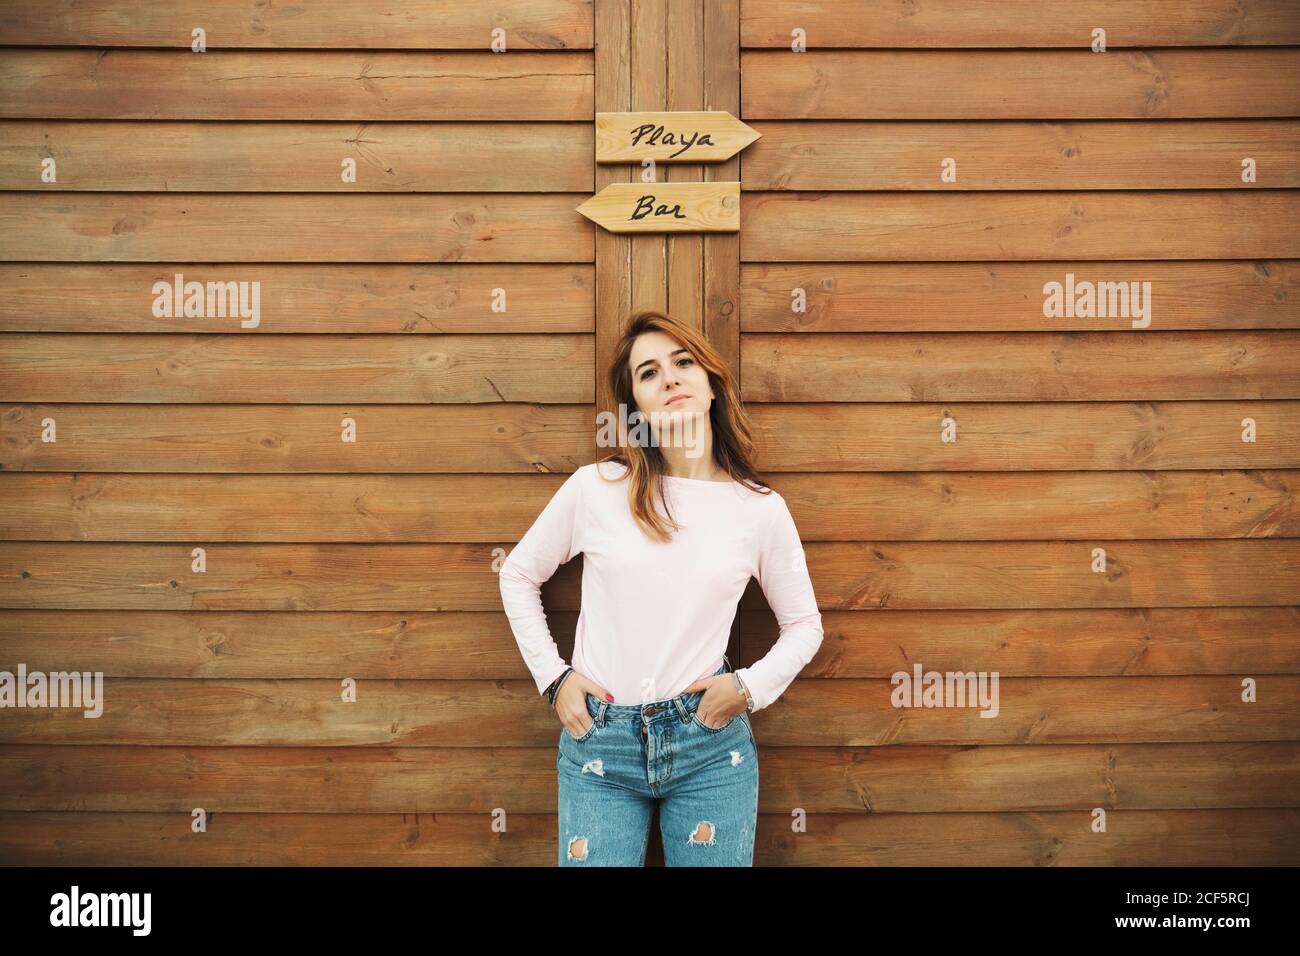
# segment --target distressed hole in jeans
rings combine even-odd
[[[579,837],[575,837],[570,840],[568,847],[568,859],[582,861],[587,858],[587,838]]]
[[[714,845],[715,829],[711,823],[705,821],[701,821],[697,828],[688,838],[688,843],[704,845]]]

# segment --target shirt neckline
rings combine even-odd
[[[734,478],[726,481],[716,481],[708,479],[698,479],[666,474],[662,477],[666,479],[681,482],[689,482],[699,485],[716,485],[724,487],[737,484]]]
[[[679,482],[688,482],[694,485],[715,485],[721,487],[729,487],[741,485],[734,478],[727,481],[715,481],[707,479],[699,479],[676,476],[669,474],[663,474],[664,480]],[[629,472],[626,466],[622,466],[624,471],[620,477],[624,479],[628,477]]]

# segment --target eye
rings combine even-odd
[[[693,358],[688,356],[684,356],[677,360],[676,364],[680,367],[687,366],[695,364]],[[652,376],[655,372],[655,368],[647,368],[639,374],[638,378],[643,381]]]

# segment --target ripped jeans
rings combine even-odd
[[[738,714],[720,728],[707,727],[695,714],[704,691],[638,705],[614,705],[586,693],[585,699],[592,726],[578,738],[562,727],[558,755],[559,866],[644,866],[654,804],[659,804],[662,843],[666,866],[752,866],[757,814],[759,773],[756,745],[746,711]],[[730,672],[727,659],[714,675]]]

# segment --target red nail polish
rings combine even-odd
[[[611,702],[615,699],[611,696],[613,695],[606,694],[605,696],[605,700],[609,702]]]

